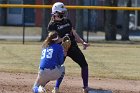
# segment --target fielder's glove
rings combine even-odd
[[[62,41],[62,45],[64,49],[64,53],[66,57],[67,54],[67,50],[68,51],[71,45],[71,41],[68,35],[67,35],[63,37]]]

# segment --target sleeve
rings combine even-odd
[[[59,65],[62,65],[64,62],[64,51],[62,46],[60,45],[59,44],[58,51],[58,55]]]
[[[52,31],[57,30],[55,23],[51,22],[48,24],[47,30],[48,32]]]

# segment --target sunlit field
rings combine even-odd
[[[92,77],[112,78],[123,79],[127,79],[140,80],[140,56],[139,58],[140,52],[140,45],[138,44],[127,44],[120,43],[122,44],[100,43],[91,43],[91,46],[86,49],[88,50],[82,50],[82,46],[80,44],[79,46],[84,54],[88,63],[89,67],[89,76]],[[40,59],[41,53],[41,42],[26,42],[24,45],[20,42],[14,42],[10,43],[1,42],[0,45],[0,71],[3,72],[10,72],[17,73],[15,72],[32,73],[37,73]],[[65,62],[66,71],[66,75],[77,76],[75,75],[80,75],[80,67],[74,62],[69,58],[67,58]]]

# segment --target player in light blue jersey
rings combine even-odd
[[[45,86],[49,81],[56,80],[62,76],[64,74],[65,70],[64,65],[63,67],[64,60],[64,56],[63,47],[59,44],[57,44],[57,42],[59,38],[57,32],[53,31],[49,33],[47,38],[46,39],[43,43],[42,48],[43,46],[42,53],[42,54],[40,62],[39,71],[38,76],[34,84],[33,89],[33,93],[42,93],[46,92],[45,88],[44,88]]]

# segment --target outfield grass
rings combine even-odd
[[[89,65],[89,76],[94,77],[112,78],[123,79],[127,79],[140,80],[140,56],[139,58],[140,52],[140,45],[132,44],[112,44],[94,43],[86,50],[82,50],[86,58]],[[12,43],[6,43],[2,42],[1,44],[0,42],[0,71],[9,72],[16,72],[33,73],[37,73],[40,59],[41,51],[41,43],[33,42],[26,42],[25,46],[24,44],[23,46],[22,43],[16,43],[18,42]],[[67,58],[65,62],[66,70],[66,75],[70,75],[75,76],[80,75],[80,67],[69,58]],[[81,45],[80,48],[82,48]]]

